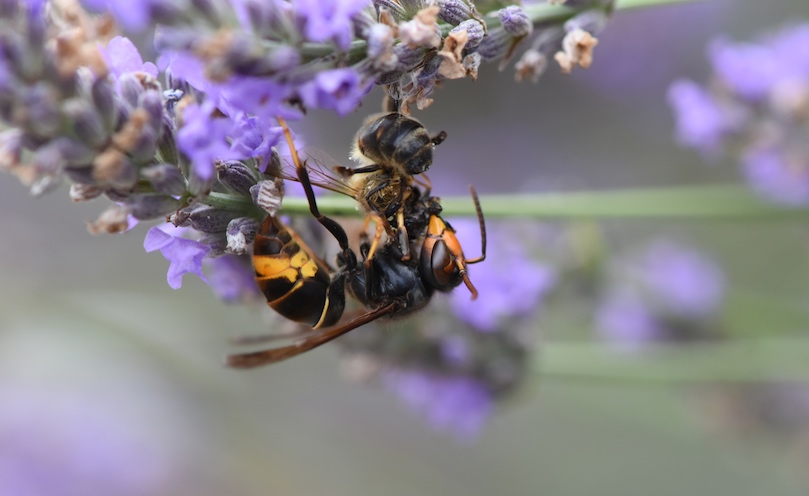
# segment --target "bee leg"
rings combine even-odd
[[[402,254],[401,260],[406,261],[410,260],[409,241],[409,237],[406,229],[403,209],[400,209],[397,213],[397,221],[398,225],[397,232],[397,237]]]
[[[372,259],[377,249],[380,240],[385,229],[385,224],[388,224],[379,215],[371,214],[367,218],[373,218],[375,225],[375,235],[364,261],[364,265],[366,268],[370,268]]]

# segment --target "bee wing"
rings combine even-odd
[[[299,151],[309,175],[311,183],[315,186],[353,198],[357,198],[360,194],[358,189],[349,182],[339,171],[347,169],[323,150],[313,147],[306,147]],[[282,178],[288,180],[299,182],[295,166],[289,159],[282,166]]]
[[[394,303],[372,310],[357,317],[344,324],[325,329],[312,336],[304,338],[296,344],[254,352],[250,352],[230,355],[226,358],[226,363],[229,367],[243,369],[252,368],[274,363],[302,354],[339,337],[354,329],[393,312],[396,306]]]

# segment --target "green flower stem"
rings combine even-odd
[[[233,211],[253,211],[257,208],[249,198],[242,196],[223,193],[212,192],[200,202],[202,203],[218,209]]]
[[[585,6],[579,10],[560,5],[552,5],[545,3],[523,5],[524,11],[535,26],[544,25],[561,24],[579,13],[595,7]],[[614,6],[610,5],[596,7],[607,11],[618,10],[625,10],[638,8],[699,1],[701,0],[617,0]],[[305,43],[301,47],[301,53],[306,60],[310,60],[334,54],[334,48],[331,44]],[[363,40],[354,40],[348,50],[349,62],[355,62],[364,56],[367,43]],[[488,30],[499,26],[501,21],[496,17],[488,17],[486,12],[483,12]],[[444,23],[439,23],[442,36],[446,36],[454,26]]]
[[[663,188],[647,188],[591,192],[545,193],[514,195],[482,195],[481,205],[486,218],[561,219],[589,219],[626,218],[638,219],[661,218],[712,219],[743,219],[804,218],[809,217],[809,208],[786,208],[764,202],[742,186],[728,185],[701,185]],[[358,215],[357,204],[352,198],[336,195],[323,195],[318,198],[318,205],[322,213],[329,215]],[[442,198],[443,214],[447,216],[475,216],[474,204],[469,196]],[[283,201],[283,214],[304,214],[310,212],[306,199],[301,197],[286,197]]]
[[[617,0],[615,8],[618,10],[627,10],[637,8],[657,6],[662,6],[671,4],[686,3],[692,3],[704,0]]]
[[[597,343],[550,342],[543,346],[536,367],[538,373],[545,380],[556,379],[597,380],[657,384],[663,383],[672,384],[719,382],[760,382],[782,380],[809,380],[809,339],[763,338],[676,345],[660,345],[637,352],[622,352]]]

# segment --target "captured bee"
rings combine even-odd
[[[279,119],[290,147],[298,178],[306,193],[311,213],[335,238],[340,246],[336,269],[331,269],[327,263],[319,259],[293,231],[271,215],[265,220],[256,238],[253,257],[257,281],[270,306],[286,318],[312,326],[313,331],[299,336],[300,341],[296,344],[255,352],[230,355],[227,364],[236,368],[250,368],[280,361],[310,350],[365,324],[383,317],[391,318],[415,312],[428,304],[435,291],[449,291],[463,283],[471,290],[474,299],[478,294],[468,277],[466,265],[485,260],[486,244],[485,225],[477,194],[471,189],[481,227],[482,256],[474,259],[465,258],[454,231],[425,201],[422,209],[409,212],[410,221],[427,225],[418,260],[404,260],[398,244],[389,239],[370,259],[373,243],[365,236],[360,245],[361,264],[349,246],[346,232],[337,222],[319,212],[307,167],[299,159],[293,145],[291,135],[283,120]],[[366,307],[366,312],[342,324],[338,324],[345,308],[347,291]],[[422,197],[417,187],[416,197]],[[437,199],[426,197],[437,203]]]
[[[367,213],[376,216],[390,236],[394,236],[394,227],[404,261],[410,258],[409,236],[404,224],[405,204],[412,193],[415,184],[420,184],[424,189],[425,196],[429,196],[430,184],[425,175],[419,179],[413,177],[426,171],[432,163],[434,147],[447,139],[443,131],[432,137],[420,122],[397,112],[392,112],[369,117],[356,135],[351,158],[362,164],[357,168],[336,167],[336,172],[345,178],[356,192],[355,197]]]

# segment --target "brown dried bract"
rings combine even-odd
[[[444,41],[444,47],[437,53],[444,58],[439,67],[438,74],[445,79],[456,79],[463,78],[469,75],[467,68],[464,66],[462,52],[468,41],[468,36],[466,30],[462,30],[458,32],[449,34]]]
[[[593,49],[598,43],[598,39],[594,37],[588,32],[580,28],[577,28],[567,33],[562,42],[562,46],[563,50],[556,53],[554,57],[559,64],[563,73],[567,74],[571,72],[574,66],[577,65],[583,68],[587,68],[592,64],[593,56]]]

